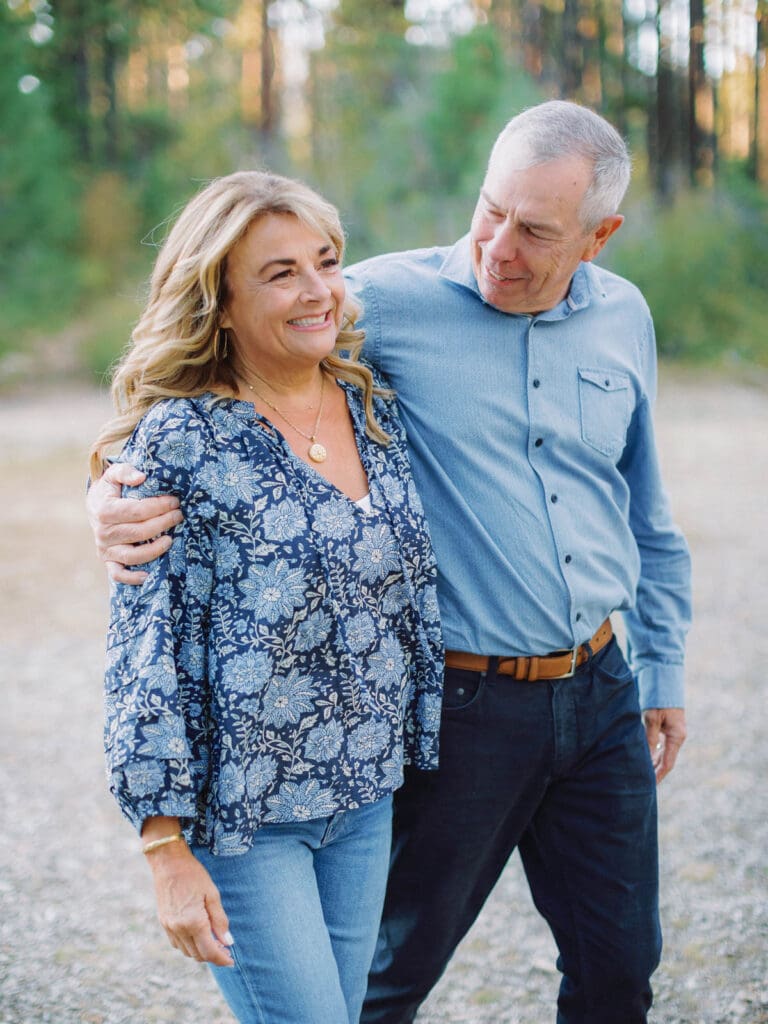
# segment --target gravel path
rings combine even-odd
[[[171,951],[155,919],[149,873],[138,854],[135,837],[105,790],[101,749],[101,676],[106,584],[91,547],[82,509],[85,449],[108,408],[103,395],[69,392],[2,399],[0,410],[2,485],[0,553],[4,569],[0,600],[0,808],[0,1024],[224,1024],[231,1021],[206,970]],[[764,526],[768,494],[768,389],[667,370],[663,375],[658,414],[660,443],[675,514],[687,534],[694,553],[696,614],[689,657],[689,739],[674,774],[661,787],[662,886],[666,950],[656,981],[654,1024],[768,1024],[768,822],[765,666],[768,662],[768,563]],[[533,909],[516,857],[419,1018],[420,1024],[542,1024],[553,1019],[557,982],[551,938]]]

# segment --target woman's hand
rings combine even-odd
[[[226,914],[222,906],[218,890],[207,871],[183,842],[174,842],[155,850],[147,855],[153,874],[159,918],[172,946],[195,960],[222,966],[233,966],[234,962],[227,947],[233,944]]]

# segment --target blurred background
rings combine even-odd
[[[265,167],[302,178],[338,203],[349,233],[348,262],[380,251],[453,241],[466,231],[491,140],[511,114],[543,98],[562,97],[584,102],[606,115],[629,138],[636,166],[625,226],[601,260],[639,283],[653,308],[663,356],[718,365],[768,364],[768,338],[762,322],[768,303],[768,2],[762,0],[222,0],[0,0],[0,388],[39,374],[41,353],[50,372],[99,382],[124,345],[142,302],[144,281],[169,218],[206,179],[241,168]]]
[[[105,784],[101,736],[101,692],[108,587],[82,509],[88,447],[110,410],[106,381],[140,311],[148,272],[170,218],[207,179],[239,168],[267,168],[301,177],[339,204],[349,236],[348,261],[390,249],[452,242],[467,230],[491,141],[509,116],[550,96],[577,99],[604,113],[631,142],[635,171],[623,226],[599,259],[641,286],[654,313],[662,357],[657,425],[663,468],[676,517],[690,541],[694,566],[694,624],[688,645],[689,737],[674,773],[659,790],[665,958],[656,978],[655,1024],[768,1024],[768,871],[768,752],[765,691],[768,656],[765,508],[768,503],[768,0],[175,0],[0,0],[0,822],[0,1024],[231,1024],[207,970],[171,951],[157,922],[148,869]],[[558,980],[552,941],[534,909],[516,856],[419,1018],[425,1024],[539,1024],[552,1020]]]

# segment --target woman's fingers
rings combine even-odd
[[[163,924],[172,945],[190,958],[203,962],[207,962],[220,966],[233,966],[233,959],[225,945],[217,939],[212,930],[210,919],[206,913],[204,917],[200,917],[193,921],[170,923]],[[227,936],[230,940],[231,945],[231,936]]]
[[[175,843],[151,853],[158,904],[158,915],[173,947],[180,949],[187,957],[221,966],[232,966],[234,962],[227,948],[232,941],[218,891],[207,871],[186,847],[178,847]]]
[[[229,929],[229,923],[216,887],[206,894],[206,907],[214,938],[217,942],[218,951],[226,957],[227,962],[233,962],[228,948],[235,943]],[[220,963],[219,959],[211,962]]]

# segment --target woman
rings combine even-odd
[[[119,416],[104,429],[92,452],[92,473],[100,473],[109,447],[130,437],[121,456],[148,474],[135,496],[168,491],[179,496],[184,517],[169,553],[151,566],[141,588],[117,585],[113,593],[106,682],[106,748],[111,790],[138,831],[154,877],[159,915],[174,948],[209,964],[239,1021],[333,1024],[358,1021],[382,906],[389,854],[392,791],[400,785],[404,761],[427,769],[436,765],[442,667],[431,549],[391,396],[355,358],[362,342],[341,276],[343,234],[335,208],[298,182],[262,173],[241,172],[212,182],[185,207],[157,257],[148,303],[112,385]]]

